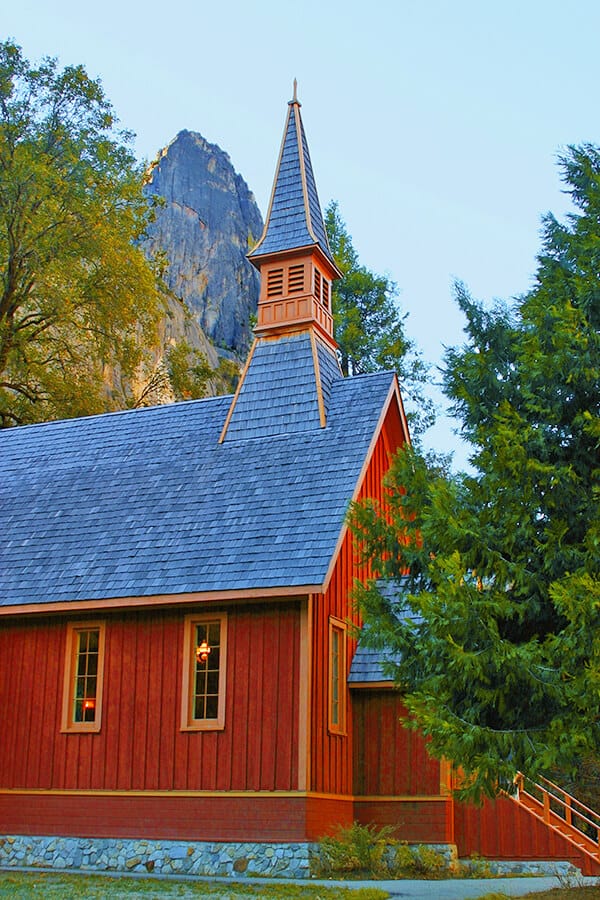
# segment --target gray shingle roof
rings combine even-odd
[[[347,681],[350,685],[388,682],[393,683],[394,679],[390,671],[390,666],[399,663],[401,658],[399,654],[383,648],[376,649],[366,645],[360,638],[352,661]],[[421,617],[402,605],[402,596],[408,589],[409,579],[403,577],[395,581],[377,581],[377,587],[381,594],[394,604],[396,617],[405,622],[411,622],[416,625],[423,621]]]
[[[327,237],[308,148],[300,113],[299,102],[293,101],[289,104],[282,149],[275,177],[271,201],[263,234],[258,244],[250,254],[248,258],[317,244],[329,259],[333,260]]]
[[[322,584],[393,376],[387,373],[330,381],[329,412],[325,429],[310,416],[310,427],[271,430],[265,440],[265,426],[254,437],[251,417],[268,425],[269,395],[247,409],[247,426],[239,428],[235,439],[217,443],[232,399],[224,397],[24,427],[0,431],[0,605],[4,605]],[[291,377],[298,362],[292,347],[289,354],[271,358],[272,376]]]
[[[316,375],[309,331],[292,336],[283,336],[276,341],[258,340],[249,368],[245,377],[227,430],[226,441],[242,439],[265,437],[300,431],[308,431],[320,427],[320,421]],[[332,382],[343,378],[334,352],[316,338],[320,378],[326,410],[328,405]]]
[[[351,664],[350,672],[347,679],[349,684],[363,684],[387,682],[393,683],[393,678],[385,667],[385,663],[395,663],[395,657],[388,652],[367,647],[359,642]]]

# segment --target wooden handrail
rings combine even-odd
[[[541,805],[543,810],[543,819],[546,824],[551,824],[551,814],[563,819],[569,828],[600,848],[600,815],[554,783],[544,777],[540,777],[540,783],[536,782],[519,772],[515,777],[515,783],[519,791],[529,796]],[[575,824],[573,819],[578,820],[580,824],[586,823],[595,833],[595,839]],[[536,792],[541,795],[541,801],[532,791],[527,789],[530,784]],[[552,809],[552,801],[559,806],[559,810]]]
[[[587,806],[576,798],[554,783],[542,776],[540,776],[540,780],[546,784],[555,791],[557,791],[570,801],[597,819],[600,825],[600,815],[594,810]]]

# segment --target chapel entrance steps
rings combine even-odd
[[[577,857],[581,860],[581,868],[584,875],[600,875],[600,815],[582,803],[552,782],[542,777],[536,783],[519,772],[515,779],[517,790],[516,794],[511,794],[511,799],[543,823],[556,834],[561,836],[575,849]]]

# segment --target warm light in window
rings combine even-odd
[[[196,658],[199,663],[204,663],[207,661],[208,657],[211,652],[211,648],[205,638],[196,649]]]
[[[88,709],[91,710],[95,709],[95,699],[85,699],[83,705],[84,709]]]

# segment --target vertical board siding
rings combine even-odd
[[[394,830],[394,837],[399,840],[423,843],[438,843],[453,842],[448,833],[448,820],[451,819],[452,800],[443,801],[363,801],[357,800],[354,805],[354,818],[360,823],[366,825],[375,823],[379,826],[391,826]]]
[[[55,835],[81,837],[228,841],[306,841],[307,800],[303,798],[268,796],[258,798],[237,797],[143,796],[88,795],[84,797],[64,795],[0,795],[0,828],[3,834]]]
[[[388,689],[357,689],[352,692],[355,725],[354,734],[354,795],[379,796],[412,795],[436,796],[440,794],[440,763],[428,755],[426,742],[421,733],[404,728],[401,720],[407,713],[398,692]]]
[[[102,723],[100,733],[60,733],[67,619],[50,617],[6,622],[0,628],[0,701],[4,710],[0,746],[0,788],[104,790],[293,790],[297,788],[300,612],[298,603],[284,602],[229,609],[225,729],[221,731],[180,732],[184,612],[146,611],[102,615],[106,623],[106,637]]]
[[[501,797],[493,801],[485,800],[482,807],[460,803],[455,803],[455,839],[460,857],[466,857],[474,853],[490,858],[499,859],[561,859],[570,860],[587,874],[591,874],[589,858],[559,833],[551,829],[511,799]]]
[[[346,683],[346,733],[342,735],[328,733],[329,616],[358,625],[360,620],[351,597],[355,581],[369,576],[369,566],[359,565],[350,530],[345,533],[326,594],[313,597],[312,637],[312,658],[311,763],[311,787],[313,791],[334,794],[353,795],[353,708]],[[381,429],[359,490],[358,499],[372,498],[382,502],[384,494],[382,480],[390,464],[390,455],[402,444],[402,430],[398,408],[392,403]],[[346,661],[348,675],[357,640],[349,633]]]

